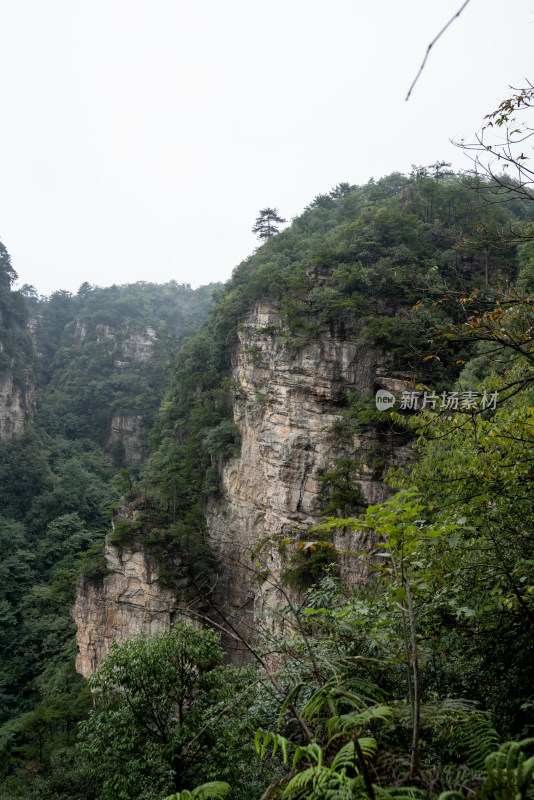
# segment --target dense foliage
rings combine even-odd
[[[162,285],[143,283],[102,289],[83,284],[75,297],[61,291],[44,300],[30,302],[35,316],[39,366],[46,385],[39,408],[38,422],[49,431],[71,438],[88,437],[110,451],[118,468],[129,461],[119,438],[110,443],[111,425],[114,417],[133,417],[141,435],[140,448],[146,456],[146,436],[152,425],[168,380],[167,367],[182,340],[193,332],[205,318],[214,286],[193,290],[188,286],[173,282]]]
[[[530,721],[532,717],[531,584],[531,503],[528,491],[532,443],[529,359],[513,357],[509,339],[520,332],[522,355],[531,352],[530,323],[517,317],[529,304],[520,300],[505,319],[496,309],[505,296],[528,290],[529,244],[522,247],[519,275],[517,224],[528,239],[530,208],[518,200],[512,208],[483,202],[488,185],[454,177],[437,164],[433,171],[415,170],[411,177],[396,175],[362,188],[343,186],[316,200],[304,214],[238,268],[201,333],[185,347],[154,433],[155,455],[150,465],[153,490],[170,499],[172,482],[182,475],[178,496],[197,511],[198,534],[201,539],[203,488],[213,461],[207,446],[211,432],[221,428],[225,397],[240,390],[228,384],[229,360],[239,322],[250,305],[262,296],[276,300],[282,314],[287,347],[299,348],[319,329],[335,325],[338,333],[348,318],[359,317],[361,339],[385,350],[399,366],[411,368],[435,392],[451,388],[463,369],[464,388],[483,378],[487,392],[515,385],[526,387],[521,396],[505,390],[497,411],[428,420],[406,414],[395,417],[396,429],[424,430],[421,458],[413,474],[392,476],[393,485],[409,487],[389,505],[368,510],[363,519],[330,518],[315,545],[316,553],[333,550],[326,540],[331,529],[370,526],[380,544],[370,563],[377,576],[370,586],[349,589],[319,574],[302,607],[288,606],[278,623],[285,636],[264,643],[270,655],[277,648],[284,670],[272,683],[282,709],[277,726],[268,727],[268,712],[256,741],[261,755],[273,743],[279,772],[266,797],[393,797],[401,785],[411,785],[411,796],[438,795],[453,789],[461,796],[516,791],[527,797],[533,769]],[[325,478],[330,490],[325,512],[358,506],[358,496],[350,497],[352,464],[342,464]],[[349,396],[341,427],[381,426],[363,399]],[[493,314],[505,342],[497,359],[486,335]],[[523,744],[490,757],[503,739],[524,737]],[[479,313],[480,324],[464,326],[467,306]]]
[[[11,286],[16,277],[3,246],[0,251],[0,297],[3,373],[36,399],[33,420],[22,433],[0,442],[0,554],[0,649],[0,760],[2,775],[16,785],[55,758],[55,753],[74,742],[77,721],[85,716],[91,703],[87,687],[74,670],[75,626],[70,614],[78,573],[97,576],[106,570],[102,554],[104,536],[109,523],[106,511],[119,498],[124,478],[113,474],[119,468],[136,470],[146,448],[146,437],[169,377],[167,367],[182,339],[193,331],[207,314],[212,286],[193,291],[189,286],[144,284],[100,289],[84,284],[76,295],[58,291],[49,298],[37,298],[30,286],[14,293]],[[122,441],[128,430],[112,435],[111,422],[115,415],[134,420],[133,437]],[[26,328],[30,319],[33,342]]]
[[[31,358],[31,340],[27,330],[28,312],[22,293],[13,291],[12,286],[17,276],[11,264],[10,256],[4,245],[0,241],[0,380],[9,374],[20,389],[24,390],[27,379],[27,372]]]
[[[249,724],[254,724],[248,710],[255,687],[254,673],[247,674],[220,664],[224,654],[214,631],[200,631],[183,622],[177,622],[169,633],[163,632],[147,639],[138,637],[114,648],[89,682],[98,704],[81,727],[80,759],[86,763],[93,782],[100,785],[99,796],[108,800],[119,800],[123,798],[163,796],[173,790],[222,776],[233,783],[239,780],[239,764],[253,757],[253,747],[242,721],[248,717]],[[221,770],[221,761],[227,762]]]
[[[443,163],[358,187],[342,184],[314,201],[287,229],[273,236],[237,268],[199,332],[183,342],[151,434],[152,453],[142,473],[111,471],[124,465],[124,454],[110,449],[109,430],[113,414],[138,414],[150,424],[165,382],[160,363],[142,376],[124,345],[153,327],[167,357],[177,331],[172,311],[191,290],[146,286],[96,291],[85,284],[75,298],[60,292],[48,301],[28,300],[39,316],[41,394],[36,426],[3,445],[1,482],[6,567],[0,575],[7,658],[2,671],[4,725],[0,728],[5,798],[144,800],[225,793],[237,800],[272,798],[526,798],[532,795],[534,559],[532,529],[533,374],[531,201],[524,195],[506,205],[490,202],[492,183],[451,174]],[[160,559],[161,579],[172,586],[173,575],[164,573],[176,550],[186,560],[193,585],[203,589],[216,568],[204,540],[204,501],[218,492],[220,466],[238,453],[239,440],[231,409],[240,388],[231,383],[231,359],[240,323],[253,304],[264,297],[277,304],[283,325],[272,332],[293,352],[329,329],[379,349],[392,365],[417,375],[423,390],[467,389],[499,394],[493,408],[397,413],[392,420],[403,441],[417,440],[415,464],[388,477],[397,495],[389,503],[365,509],[357,485],[356,456],[317,477],[324,487],[324,523],[305,546],[315,554],[313,571],[289,564],[287,582],[300,589],[300,599],[270,574],[259,547],[256,561],[262,582],[269,579],[286,604],[251,646],[258,666],[236,671],[222,666],[217,634],[178,624],[169,634],[135,639],[113,650],[92,679],[96,707],[89,709],[87,689],[72,671],[72,632],[67,612],[81,552],[89,553],[80,567],[92,575],[103,567],[93,547],[106,527],[99,512],[122,492],[139,513],[137,526],[115,525],[115,544],[127,547],[129,535],[141,536]],[[369,572],[367,585],[344,587],[336,577],[333,531],[372,531],[374,551],[343,553]],[[348,393],[335,430],[341,436],[365,429],[386,445],[384,418],[365,399]],[[381,477],[386,459],[377,450],[373,470]]]
[[[532,458],[534,439],[532,298],[512,292],[502,296],[492,310],[478,310],[473,296],[471,319],[451,334],[492,343],[492,359],[502,367],[496,375],[488,363],[488,375],[480,391],[498,391],[497,408],[429,411],[396,419],[420,435],[416,448],[420,455],[411,470],[391,475],[390,483],[406,487],[387,503],[369,508],[361,518],[330,518],[316,533],[334,529],[373,530],[377,547],[371,555],[352,553],[373,569],[376,579],[367,587],[348,589],[327,578],[309,592],[305,605],[295,611],[307,618],[305,628],[294,620],[295,638],[307,641],[313,654],[306,679],[293,682],[292,698],[302,697],[300,716],[313,735],[287,736],[282,729],[257,732],[257,748],[262,757],[271,745],[282,753],[285,776],[270,788],[269,797],[302,798],[413,797],[531,797],[534,786],[533,671],[532,628],[534,617]]]
[[[148,466],[148,480],[152,497],[152,523],[164,531],[165,547],[186,550],[200,583],[211,580],[212,566],[204,542],[204,501],[218,490],[219,465],[234,455],[240,442],[232,416],[232,402],[239,397],[239,388],[230,381],[230,364],[239,326],[250,307],[264,297],[274,301],[282,316],[283,328],[268,332],[283,337],[288,349],[294,352],[321,332],[334,328],[338,338],[351,337],[383,350],[394,367],[431,381],[437,391],[453,382],[474,347],[471,342],[449,341],[447,358],[436,358],[431,333],[463,318],[463,308],[455,303],[441,304],[443,297],[512,280],[518,275],[516,241],[509,242],[501,232],[533,214],[527,200],[517,199],[507,205],[489,203],[491,184],[451,173],[443,163],[427,168],[414,168],[410,177],[397,173],[362,187],[341,184],[329,194],[318,196],[288,228],[268,238],[265,244],[237,267],[198,334],[187,341],[179,353],[170,386],[152,432],[153,453]],[[353,480],[358,474],[358,464],[340,464],[323,479],[326,510],[343,492],[352,512],[359,507]],[[371,418],[364,398],[347,397],[345,431],[366,426],[380,428],[380,420]],[[385,463],[384,452],[377,447],[368,460],[380,475]]]

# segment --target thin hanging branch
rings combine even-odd
[[[413,714],[415,714],[414,707],[414,701],[412,681],[410,661],[410,654],[405,616],[406,610],[400,603],[396,603],[397,607],[401,610],[401,619],[405,652],[407,676],[407,683],[409,692],[410,706],[411,704]],[[398,587],[402,587],[402,582],[399,576],[395,559],[391,552],[391,561]]]
[[[403,570],[404,586],[405,586],[411,635],[412,657],[413,685],[413,733],[411,759],[410,777],[414,777],[418,768],[419,754],[420,718],[420,692],[418,662],[417,639],[415,624],[415,618],[412,594],[410,585],[405,570]]]
[[[422,63],[417,74],[412,83],[405,99],[407,101],[408,101],[415,86],[425,66],[431,50],[434,45],[448,28],[456,18],[458,18],[467,5],[469,4],[470,0],[465,0],[465,1],[460,8],[446,24],[428,46]]]

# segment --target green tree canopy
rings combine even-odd
[[[268,239],[279,231],[278,225],[285,223],[285,219],[280,217],[277,208],[268,208],[261,209],[252,229],[253,233],[257,234],[259,239],[264,240]]]
[[[219,666],[223,656],[218,634],[211,630],[200,630],[183,621],[177,621],[169,632],[161,632],[150,637],[138,636],[112,648],[110,653],[90,679],[90,685],[95,693],[97,706],[82,727],[81,755],[89,761],[98,780],[103,779],[101,796],[107,800],[140,797],[157,797],[215,777],[209,774],[210,762],[207,751],[210,747],[224,750],[224,742],[215,743],[219,732],[224,740],[219,725],[227,707],[233,709],[244,685],[232,668]],[[234,712],[234,728],[240,728]]]

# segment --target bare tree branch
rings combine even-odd
[[[485,116],[486,123],[475,137],[475,142],[453,141],[453,144],[463,150],[473,163],[475,175],[490,179],[485,185],[486,192],[497,196],[499,203],[506,199],[524,199],[533,201],[534,169],[531,165],[534,133],[534,128],[524,120],[517,121],[515,114],[524,114],[534,108],[534,86],[529,82],[527,86],[519,89],[512,87],[514,94],[500,103],[498,108]],[[503,170],[499,175],[497,169]],[[496,135],[501,131],[501,136]]]
[[[456,18],[458,18],[470,1],[471,0],[465,0],[465,1],[460,8],[446,24],[428,46],[422,63],[417,74],[412,83],[405,99],[407,101],[408,101],[415,86],[426,64],[431,49]]]

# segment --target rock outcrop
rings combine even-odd
[[[158,582],[158,571],[154,557],[145,551],[141,542],[135,542],[121,550],[112,544],[108,535],[105,552],[108,574],[97,579],[87,579],[80,575],[78,580],[76,597],[72,612],[77,625],[78,654],[75,668],[86,678],[98,667],[100,662],[108,653],[114,640],[119,643],[138,633],[150,634],[168,629],[180,609],[175,592],[161,586]],[[178,573],[181,565],[176,563],[172,566]]]
[[[26,384],[25,388],[23,389],[15,385],[12,370],[0,376],[0,440],[4,440],[9,438],[15,434],[22,432],[25,422],[31,417],[32,405],[33,389],[30,384]]]
[[[20,351],[14,355],[7,355],[10,349],[5,347],[3,337],[4,320],[0,310],[0,442],[23,431],[25,423],[31,420],[34,411],[35,389],[31,360],[28,352]],[[26,330],[32,336],[32,320],[30,320]],[[15,327],[19,336],[27,335],[23,329]]]
[[[233,359],[233,383],[237,387],[234,405],[234,418],[241,435],[241,454],[222,469],[222,493],[208,502],[206,510],[208,540],[218,562],[218,578],[212,598],[213,607],[247,635],[257,622],[283,601],[275,585],[286,566],[275,543],[260,556],[270,574],[259,584],[249,554],[261,540],[281,534],[291,539],[302,538],[319,520],[325,500],[319,473],[331,470],[337,461],[362,453],[359,472],[363,504],[382,502],[389,494],[382,480],[384,470],[405,454],[389,446],[388,455],[380,469],[367,462],[374,443],[371,433],[340,436],[335,427],[350,391],[363,397],[379,388],[401,388],[408,377],[390,372],[387,355],[360,342],[360,330],[340,324],[329,330],[320,330],[309,342],[293,344],[275,306],[260,301],[250,312],[239,329],[239,344]],[[85,675],[96,667],[114,639],[120,641],[140,630],[148,631],[167,627],[180,605],[175,595],[158,587],[156,566],[141,547],[120,555],[108,544],[107,559],[111,573],[98,585],[80,584],[74,614],[78,627],[78,669]],[[368,547],[365,532],[340,534],[333,543],[341,552],[342,579],[355,582],[366,579],[359,561],[349,555]],[[238,648],[232,659],[238,663],[242,654]]]
[[[126,338],[118,343],[114,359],[115,366],[120,369],[129,366],[132,362],[138,364],[145,364],[150,361],[155,357],[157,338],[155,330],[151,326],[147,326],[141,331],[128,330]]]
[[[121,443],[123,448],[124,460],[128,465],[136,465],[141,461],[143,456],[142,439],[145,428],[144,420],[142,414],[114,414],[111,421],[108,445],[110,448],[117,442]]]
[[[222,498],[211,499],[206,510],[209,540],[220,564],[217,599],[225,614],[240,620],[245,629],[254,627],[256,618],[264,619],[271,609],[286,603],[275,586],[287,564],[282,559],[277,545],[264,549],[262,565],[271,573],[260,586],[251,567],[250,554],[259,542],[277,534],[294,539],[302,538],[311,527],[318,524],[324,501],[324,491],[318,475],[331,470],[337,461],[361,454],[359,477],[362,500],[365,505],[381,502],[389,496],[381,477],[389,466],[407,455],[404,449],[386,448],[387,458],[378,472],[368,461],[373,448],[372,434],[341,436],[335,428],[349,392],[356,392],[363,398],[381,387],[403,388],[408,377],[390,373],[388,357],[374,348],[359,343],[359,329],[340,326],[320,333],[305,345],[292,346],[276,308],[266,303],[258,303],[240,326],[238,347],[233,364],[233,379],[239,388],[234,405],[234,416],[242,441],[240,457],[223,468],[222,477]],[[344,581],[357,582],[366,578],[360,562],[351,555],[369,547],[366,533],[340,532],[333,542],[341,554],[341,576]]]
[[[157,368],[157,362],[161,355],[158,350],[158,339],[155,329],[148,325],[144,326],[130,319],[117,326],[101,323],[96,324],[84,319],[78,319],[71,335],[78,352],[82,355],[96,343],[104,348],[112,363],[115,376],[121,375],[126,378],[131,374],[138,375],[141,369],[144,377],[150,374],[150,368]],[[134,466],[140,463],[146,453],[146,437],[150,425],[142,411],[128,408],[131,400],[132,384],[126,389],[125,408],[115,411],[110,421],[106,443],[108,449],[114,456],[116,463]],[[138,388],[137,381],[134,385],[136,392]]]

